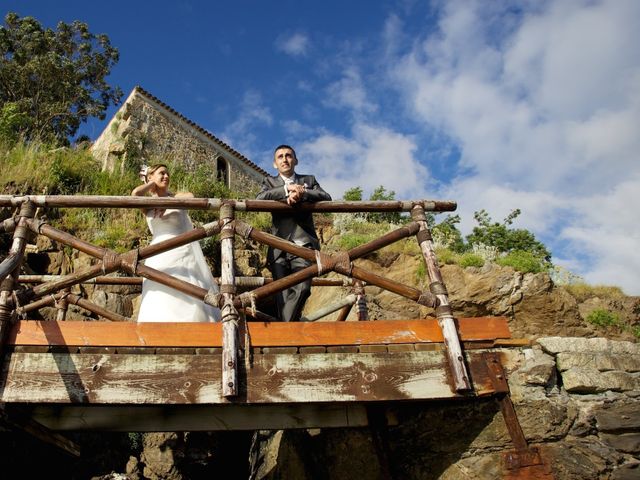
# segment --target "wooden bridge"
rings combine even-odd
[[[365,426],[371,424],[371,406],[378,411],[410,401],[455,400],[494,397],[499,404],[515,448],[506,455],[510,478],[551,478],[537,451],[528,446],[515,414],[499,349],[528,343],[511,337],[505,317],[454,318],[437,261],[426,216],[427,212],[454,211],[456,203],[444,201],[321,202],[293,207],[274,201],[82,196],[0,196],[0,206],[17,208],[17,214],[1,223],[0,229],[14,235],[11,247],[0,267],[0,403],[5,424],[15,426],[77,454],[77,447],[57,432],[87,430],[120,431],[150,431],[241,430]],[[218,210],[220,219],[170,240],[120,254],[69,235],[37,218],[37,210],[48,208],[166,208]],[[369,243],[332,255],[310,250],[255,229],[235,217],[236,211],[282,211],[294,208],[316,212],[409,212],[412,221]],[[222,309],[221,323],[135,323],[69,292],[72,286],[83,283],[140,283],[140,276],[162,283]],[[144,258],[217,234],[221,244],[220,291],[209,291],[143,265]],[[338,321],[282,323],[257,308],[274,293],[311,278],[315,285],[341,285],[352,290],[345,300],[308,316],[312,321],[339,310]],[[362,269],[353,262],[378,249],[414,235],[420,247],[430,282],[426,292]],[[233,243],[236,235],[287,251],[313,262],[310,267],[277,281],[235,276]],[[64,276],[20,276],[25,247],[34,235],[42,235],[94,257],[97,264]],[[372,284],[434,309],[435,318],[367,321],[365,288]],[[65,306],[71,301],[108,321],[84,322],[65,321]],[[53,304],[59,308],[56,321],[28,320],[29,312]],[[357,322],[344,322],[353,305],[358,306]],[[328,272],[340,273],[345,279],[321,278]],[[111,277],[112,272],[126,273],[127,277]]]

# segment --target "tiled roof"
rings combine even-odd
[[[137,85],[134,90],[152,100],[172,114],[188,124],[211,140],[216,144],[231,153],[247,165],[262,175],[268,175],[268,173],[243,155],[216,137],[212,134],[172,108],[144,89]]]

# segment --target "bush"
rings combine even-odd
[[[528,251],[515,250],[509,253],[505,256],[497,259],[496,263],[503,266],[509,266],[523,273],[539,273],[546,270],[543,260]]]
[[[484,259],[480,256],[472,253],[466,253],[461,255],[458,262],[461,267],[482,267],[485,263]]]
[[[587,315],[586,320],[590,323],[594,325],[602,327],[615,326],[620,326],[620,319],[617,313],[602,309],[595,309]]]
[[[504,219],[502,223],[493,222],[489,215],[485,210],[481,210],[474,213],[474,217],[479,226],[473,228],[473,232],[466,237],[468,244],[472,245],[479,244],[496,247],[499,252],[510,253],[510,252],[521,251],[531,252],[535,257],[540,258],[547,262],[551,262],[551,254],[542,243],[538,241],[532,233],[525,229],[513,229],[509,227],[513,222],[521,213],[520,209],[515,209]]]

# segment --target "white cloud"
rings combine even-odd
[[[307,35],[302,33],[295,33],[290,35],[281,35],[276,40],[276,48],[281,51],[289,55],[296,57],[301,57],[306,55],[310,45],[310,41]]]
[[[389,191],[395,191],[397,199],[419,198],[433,181],[427,168],[415,158],[416,145],[412,138],[384,128],[363,124],[355,124],[350,139],[328,134],[322,135],[313,140],[301,145],[298,152],[301,162],[299,167],[300,172],[313,171],[321,180],[323,187],[332,194],[333,198],[340,198],[347,189],[357,186],[363,188],[365,199],[377,186],[382,185]]]
[[[413,49],[397,58],[389,58],[390,74],[411,115],[425,126],[425,132],[435,130],[446,133],[462,154],[456,170],[452,165],[452,180],[441,183],[439,192],[458,201],[467,232],[472,225],[472,211],[484,208],[498,221],[516,207],[524,211],[517,223],[540,236],[553,239],[563,263],[577,266],[586,255],[591,261],[578,272],[591,281],[622,286],[628,293],[640,294],[640,231],[640,212],[637,207],[640,202],[640,93],[640,3],[632,0],[572,1],[524,4],[516,22],[510,10],[494,4],[488,12],[484,1],[447,2],[440,13],[438,28],[415,42]],[[400,31],[395,19],[386,30]],[[397,52],[395,43],[388,51]]]
[[[273,117],[269,108],[264,105],[263,99],[260,93],[254,90],[248,90],[244,95],[238,113],[237,117],[225,130],[220,136],[226,142],[234,146],[234,148],[244,152],[250,156],[255,149],[254,145],[256,140],[256,135],[253,131],[256,126],[270,126],[273,122]]]
[[[368,114],[375,112],[378,107],[367,99],[367,93],[362,81],[360,74],[354,66],[344,69],[343,75],[341,79],[329,85],[327,89],[327,96],[324,104],[330,106],[337,108],[344,108],[355,114],[363,113]]]

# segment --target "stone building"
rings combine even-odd
[[[193,169],[203,164],[208,165],[217,178],[233,190],[245,192],[259,187],[261,180],[267,172],[206,130],[179,113],[139,86],[136,86],[91,148],[93,156],[101,162],[103,170],[109,170],[130,168],[135,170],[141,163],[152,163],[166,161],[183,161],[188,168]]]

